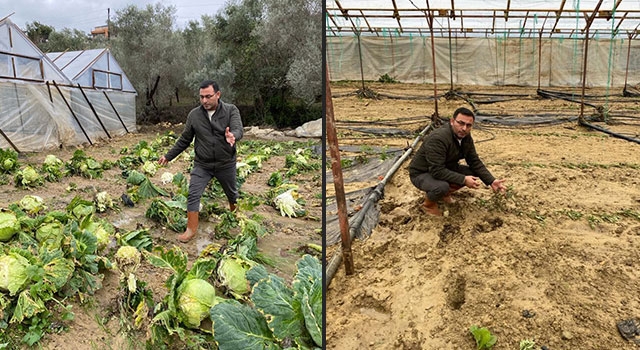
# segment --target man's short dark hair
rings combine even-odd
[[[204,89],[210,86],[212,86],[215,92],[219,91],[219,88],[218,83],[212,80],[206,80],[202,82],[199,87],[200,89]]]
[[[453,114],[453,117],[455,120],[458,115],[459,114],[468,115],[466,116],[471,116],[475,122],[475,116],[473,112],[467,108],[463,107],[459,107],[461,108],[456,109]]]

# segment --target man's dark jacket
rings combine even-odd
[[[414,177],[420,174],[429,173],[436,179],[459,185],[464,186],[465,175],[459,172],[459,159],[465,159],[467,164],[473,173],[481,179],[486,185],[490,185],[495,179],[477,155],[472,137],[468,135],[459,143],[450,123],[447,124],[433,131],[426,137],[421,146],[411,161],[409,169],[410,177]]]
[[[165,157],[169,162],[176,157],[190,145],[195,135],[195,144],[194,142],[195,156],[194,163],[206,169],[223,169],[234,165],[236,161],[236,148],[227,142],[225,136],[225,130],[228,126],[236,138],[236,142],[242,138],[243,134],[243,128],[239,110],[235,105],[223,102],[219,100],[217,108],[210,121],[206,110],[202,105],[191,110],[187,117],[186,125],[182,134],[172,149],[167,152]]]

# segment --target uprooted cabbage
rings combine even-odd
[[[204,279],[189,279],[183,282],[178,289],[178,307],[181,313],[183,323],[187,326],[193,328],[198,328],[202,320],[208,316],[211,308],[220,301],[216,296],[214,287]]]

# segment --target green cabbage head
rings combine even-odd
[[[0,256],[0,291],[9,292],[10,296],[13,296],[22,290],[28,278],[27,270],[30,265],[26,258],[16,253],[11,252]]]
[[[239,298],[243,295],[251,291],[249,283],[246,277],[246,272],[253,266],[250,262],[236,256],[228,256],[221,260],[218,270],[220,281],[229,291],[234,297]]]
[[[9,241],[13,236],[13,235],[19,231],[20,227],[20,223],[14,213],[8,212],[0,212],[0,241],[5,242]]]
[[[39,243],[41,247],[45,247],[49,250],[55,250],[60,249],[64,236],[63,232],[64,228],[60,222],[54,221],[55,222],[47,223],[39,227],[36,231],[36,238]]]
[[[209,283],[202,279],[190,279],[183,282],[178,289],[178,306],[182,316],[182,321],[187,327],[194,328],[198,328],[202,320],[209,315],[211,307],[218,303],[218,299],[215,294],[215,288]]]
[[[20,207],[26,212],[30,214],[36,214],[46,209],[43,199],[39,196],[35,195],[25,195],[18,203]]]

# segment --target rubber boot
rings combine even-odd
[[[189,241],[196,235],[198,227],[199,221],[199,212],[194,211],[192,212],[187,212],[187,228],[184,233],[183,233],[177,237],[179,241],[185,243]]]
[[[236,209],[236,204],[234,203],[229,203],[229,205],[230,211],[234,212]]]
[[[455,201],[451,196],[452,193],[460,189],[462,187],[461,186],[454,184],[450,184],[449,186],[449,190],[445,196],[443,197],[443,201],[448,204],[456,203],[455,202]]]
[[[438,207],[437,203],[431,201],[427,198],[425,198],[425,200],[421,207],[421,208],[425,213],[436,216],[442,216],[442,213]]]

